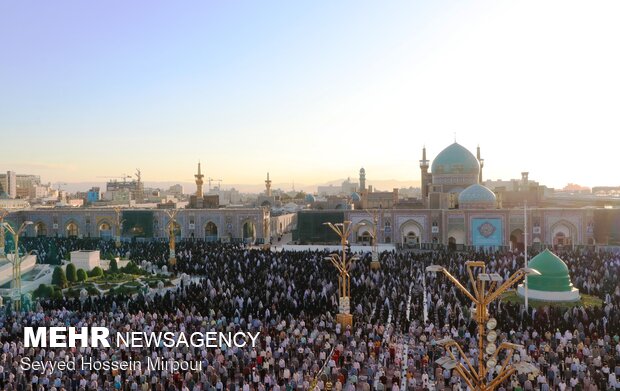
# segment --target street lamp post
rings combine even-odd
[[[0,209],[0,258],[5,257],[5,235],[4,222],[4,218],[9,214],[8,210],[4,209]]]
[[[123,224],[125,220],[121,220],[121,215],[122,209],[119,207],[115,207],[114,210],[116,214],[116,219],[115,223],[116,227],[116,240],[115,244],[116,248],[120,248],[121,244],[121,234],[122,224]]]
[[[24,221],[17,231],[6,222],[1,225],[13,235],[14,247],[14,253],[12,262],[12,287],[15,306],[15,310],[18,311],[21,309],[21,258],[19,255],[19,236],[24,232],[28,225],[34,224],[32,221]]]
[[[478,365],[476,369],[472,364],[459,345],[453,340],[448,338],[437,341],[439,345],[443,346],[450,357],[444,356],[435,362],[447,369],[455,369],[472,390],[491,391],[515,372],[524,373],[535,372],[536,368],[527,362],[510,363],[514,350],[522,346],[506,342],[502,342],[499,347],[494,344],[498,334],[493,330],[498,322],[493,318],[489,318],[488,305],[527,275],[541,275],[538,271],[528,268],[520,268],[502,284],[503,277],[496,273],[487,274],[485,262],[475,261],[469,261],[465,263],[470,281],[473,288],[473,294],[466,288],[442,266],[432,265],[425,269],[429,272],[442,272],[475,306],[474,318],[478,326]],[[487,383],[488,369],[496,367],[498,354],[501,350],[505,350],[507,355],[495,377]],[[465,365],[456,358],[452,348],[456,348]],[[480,268],[480,271],[474,279],[473,268]],[[485,348],[485,337],[488,343]],[[485,364],[485,354],[487,359]]]
[[[326,223],[341,239],[342,255],[333,254],[325,258],[331,262],[340,273],[338,278],[339,286],[339,311],[337,315],[337,322],[343,326],[352,326],[352,315],[350,311],[350,300],[351,296],[350,289],[350,276],[349,272],[353,261],[357,259],[356,257],[347,258],[346,249],[347,239],[351,231],[351,221],[345,221],[341,223],[334,224],[330,222]]]
[[[371,269],[379,269],[380,265],[378,251],[377,226],[378,228],[378,211],[374,210],[372,213],[366,210],[367,213],[372,217],[373,221],[373,225],[372,240],[373,240],[372,247],[372,254]]]
[[[166,213],[169,217],[169,226],[168,224],[169,232],[169,264],[171,268],[176,265],[175,242],[175,234],[176,216],[178,213],[178,209],[172,209],[170,210],[166,210]]]

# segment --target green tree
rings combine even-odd
[[[88,278],[87,274],[84,269],[81,269],[81,268],[77,270],[77,281],[82,282],[86,281]]]
[[[66,268],[66,277],[69,283],[75,283],[77,280],[77,271],[75,266],[73,263],[69,263]]]
[[[115,258],[114,258],[110,261],[109,272],[115,274],[119,272],[118,264]]]
[[[101,269],[102,268],[98,266],[94,268],[87,274],[91,277],[99,277],[104,275],[103,270]]]
[[[40,284],[39,287],[34,290],[32,294],[33,298],[50,298],[53,294],[54,290],[53,286],[48,285],[44,284]]]
[[[128,274],[141,274],[143,270],[139,268],[133,261],[129,261],[125,267],[120,269],[121,272]]]
[[[64,270],[59,266],[58,266],[54,268],[54,269],[52,277],[52,283],[62,289],[67,287],[68,283],[66,275]]]

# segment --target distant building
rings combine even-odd
[[[342,182],[340,186],[329,185],[327,186],[317,186],[317,194],[320,196],[348,196],[354,192],[358,192],[359,186],[357,182],[353,182],[350,178],[348,178]],[[365,182],[365,175],[361,180]],[[361,171],[359,175],[362,175]]]
[[[41,181],[40,176],[36,175],[22,174],[16,174],[17,197],[22,198],[34,198],[33,193],[35,192],[35,188],[41,185]]]
[[[337,186],[331,185],[327,185],[329,186],[318,186],[317,189],[317,194],[320,196],[336,196],[342,193],[342,188]]]
[[[106,191],[104,197],[104,199],[118,201],[133,200],[137,202],[143,202],[144,198],[144,185],[141,179],[141,171],[137,169],[136,175],[138,179],[127,181],[124,176],[123,181],[119,181],[115,179],[107,182],[106,185]],[[113,194],[106,195],[111,192]],[[119,193],[118,195],[113,193]]]
[[[357,182],[352,182],[350,178],[347,178],[346,180],[342,182],[341,188],[341,192],[346,195],[348,195],[358,191],[359,186]],[[365,182],[365,178],[364,176],[364,180]]]
[[[178,198],[182,196],[184,192],[184,190],[183,186],[179,184],[177,184],[170,186],[170,187],[167,192],[167,193],[175,196]]]
[[[0,194],[5,193],[8,197],[12,199],[17,198],[17,177],[15,171],[7,171],[7,174],[0,174]]]
[[[295,238],[299,242],[332,241],[333,237],[317,234],[323,230],[314,224],[321,224],[327,220],[333,222],[352,221],[350,243],[365,243],[374,223],[367,210],[377,210],[377,242],[382,243],[394,243],[401,247],[464,249],[523,249],[526,237],[529,246],[540,249],[548,247],[558,249],[575,246],[620,245],[620,209],[608,209],[582,195],[577,207],[568,207],[568,202],[558,198],[548,197],[547,188],[529,180],[529,173],[523,172],[520,180],[501,182],[495,181],[483,182],[482,171],[484,164],[478,147],[476,156],[456,142],[442,150],[430,164],[424,147],[420,162],[421,178],[420,197],[400,201],[398,190],[391,192],[373,192],[372,186],[364,183],[366,190],[359,191],[360,202],[355,194],[351,194],[350,199],[357,206],[353,209],[344,209],[341,215],[329,215],[338,208],[316,199],[311,205],[315,210],[300,212],[298,216],[298,227]],[[613,202],[608,197],[600,202],[609,203]],[[524,204],[527,200],[527,208],[524,212]]]
[[[374,192],[372,186],[368,186],[367,190],[361,192],[360,196],[361,198],[361,209],[375,209],[392,208],[398,203],[399,195],[399,189],[394,188],[392,192]]]
[[[283,230],[290,229],[291,221],[297,221],[290,215],[271,217],[270,211],[264,208],[221,208],[217,209],[184,209],[179,211],[176,218],[177,228],[176,232],[179,238],[200,239],[207,241],[262,243]],[[32,221],[23,236],[97,238],[110,238],[116,236],[116,212],[110,208],[52,208],[50,209],[34,209],[17,211],[6,216],[8,220],[18,226],[25,221]],[[132,208],[121,211],[122,229],[120,235],[122,240],[130,240],[134,238],[153,239],[165,239],[169,237],[169,225],[171,221],[165,210]],[[281,231],[270,232],[272,227]]]
[[[14,210],[25,209],[29,208],[30,207],[30,203],[26,200],[22,199],[12,199],[8,198],[8,194],[4,199],[1,194],[0,197],[0,209]]]
[[[237,205],[243,202],[242,200],[240,192],[234,188],[229,189],[225,190],[222,190],[218,187],[209,191],[208,195],[217,195],[219,198],[219,203],[224,206],[229,205]]]
[[[100,187],[93,187],[87,192],[86,197],[86,202],[90,204],[99,201],[101,198],[101,194]]]

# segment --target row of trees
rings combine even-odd
[[[73,263],[68,263],[65,271],[59,266],[55,267],[52,276],[52,284],[57,286],[62,289],[66,288],[71,284],[78,282],[83,282],[89,278],[94,278],[104,276],[104,271],[99,267],[95,267],[88,273],[83,269],[77,269]],[[130,274],[140,274],[145,273],[135,263],[131,261],[123,268],[119,268],[116,259],[111,259],[109,270],[105,273],[113,275],[121,273]]]
[[[95,267],[89,274],[83,269],[76,269],[75,264],[69,263],[66,268],[64,271],[60,266],[55,267],[52,276],[52,284],[57,286],[62,289],[67,288],[71,284],[78,282],[82,282],[86,281],[90,277],[97,277],[105,275],[103,271],[100,267]]]
[[[105,274],[101,267],[96,267],[87,273],[84,269],[77,269],[73,263],[69,263],[64,270],[61,266],[56,266],[53,271],[51,285],[41,284],[38,288],[33,291],[33,298],[39,298],[43,297],[48,298],[62,298],[62,290],[71,286],[72,284],[84,282],[91,278],[97,278],[106,275],[133,274],[133,275],[146,273],[131,261],[124,267],[120,269],[116,260],[111,258],[109,270]]]

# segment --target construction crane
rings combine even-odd
[[[209,190],[210,192],[212,188],[211,183],[214,182],[218,182],[218,190],[221,190],[221,185],[222,179],[215,179],[210,177],[207,179]]]
[[[123,174],[122,176],[97,176],[97,178],[114,179],[122,179],[124,183],[127,179],[131,179],[133,177],[130,175]]]

